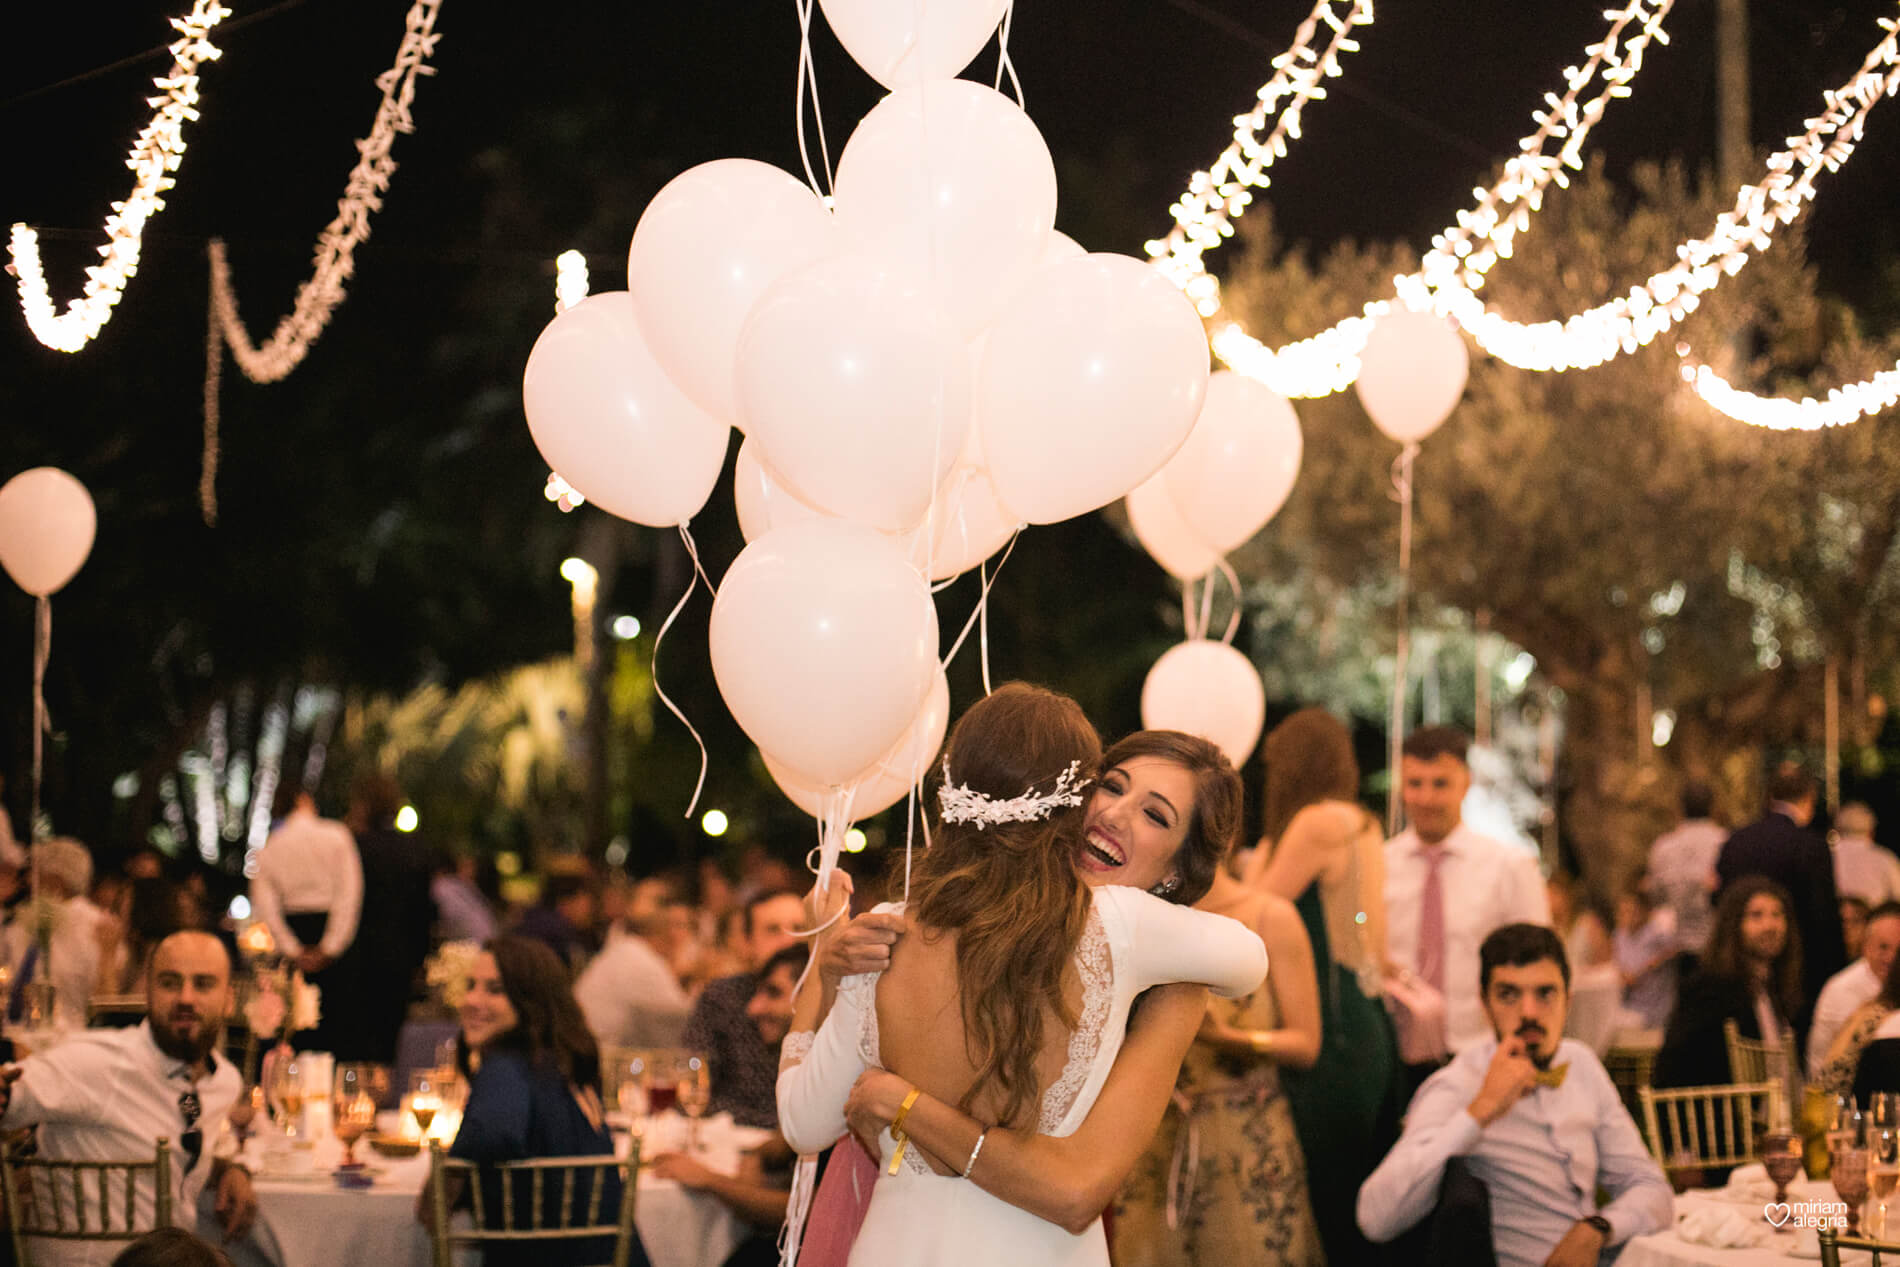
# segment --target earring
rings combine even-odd
[[[1149,892],[1156,897],[1165,898],[1174,892],[1180,885],[1179,877],[1171,876],[1154,886]]]

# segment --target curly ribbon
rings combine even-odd
[[[794,0],[801,36],[795,95],[795,116],[799,149],[808,185],[814,193],[829,204],[832,187],[832,172],[819,102],[818,91],[810,34],[814,0]],[[812,114],[819,141],[821,163],[825,176],[825,187],[821,190],[812,165],[805,127],[805,100],[808,88],[811,101]],[[795,1258],[796,1246],[794,1242],[792,1253]]]
[[[216,480],[220,454],[219,447],[221,371],[224,348],[221,323],[217,308],[216,288],[213,284],[210,295],[203,394],[203,446],[199,492],[203,520],[207,527],[215,527],[217,518]]]
[[[666,693],[660,683],[657,665],[658,652],[665,635],[685,608],[699,579],[706,579],[708,590],[716,595],[716,590],[701,565],[696,546],[685,521],[677,527],[694,569],[687,589],[656,633],[650,667],[655,693],[665,706],[688,730],[700,751],[700,767],[694,790],[683,817],[690,819],[694,813],[708,770],[708,751],[701,736],[683,712]]]
[[[1405,709],[1409,651],[1409,596],[1414,497],[1413,470],[1420,447],[1417,442],[1407,442],[1392,467],[1393,496],[1400,506],[1399,556],[1399,588],[1396,603],[1396,622],[1397,630],[1393,687],[1389,725],[1389,777],[1387,835],[1396,835],[1399,829],[1402,804],[1402,783],[1400,772],[1405,726]]]
[[[977,607],[971,614],[949,652],[941,659],[940,666],[946,669],[955,658],[962,646],[985,613],[990,591],[1020,537],[1020,528],[1012,536],[998,561],[997,569],[991,573],[985,565],[982,571],[982,588]],[[986,674],[986,692],[988,686]]]

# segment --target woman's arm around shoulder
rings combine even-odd
[[[1118,886],[1107,886],[1093,890],[1095,902],[1116,912],[1111,918],[1124,921],[1133,957],[1132,978],[1134,994],[1153,986],[1178,982],[1205,985],[1220,997],[1241,997],[1257,988],[1268,972],[1267,950],[1258,935],[1244,924],[1229,917],[1169,903],[1142,890]]]

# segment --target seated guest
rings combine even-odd
[[[90,851],[77,840],[51,837],[31,846],[28,873],[35,887],[34,902],[19,907],[5,930],[5,957],[14,977],[10,1019],[22,1019],[26,984],[50,982],[54,988],[54,1014],[60,1024],[82,1029],[87,1024],[89,999],[109,981],[112,958],[118,950],[119,926],[112,915],[90,901],[94,868]],[[41,903],[52,919],[52,933],[44,953],[35,926]]]
[[[737,1176],[715,1172],[688,1155],[674,1153],[660,1154],[653,1159],[654,1174],[716,1197],[749,1226],[749,1234],[725,1261],[725,1267],[767,1267],[778,1262],[777,1233],[785,1218],[791,1186],[793,1156],[781,1137],[776,1136],[763,1147],[744,1156]],[[795,988],[809,957],[809,948],[802,943],[779,950],[762,967],[747,1013],[776,1063],[792,1023]]]
[[[551,1157],[576,1158],[615,1154],[613,1141],[604,1121],[598,1050],[572,994],[565,965],[544,942],[506,934],[491,940],[471,964],[460,1015],[457,1062],[470,1081],[463,1119],[448,1156],[478,1164]],[[496,1243],[484,1246],[484,1266],[576,1267],[609,1261],[613,1251],[612,1237]],[[490,1226],[501,1226],[501,1176],[490,1172],[482,1177],[485,1214]],[[599,1203],[601,1222],[611,1221],[621,1200],[621,1180],[610,1172]],[[543,1199],[544,1226],[558,1223],[563,1185],[549,1184]],[[518,1210],[532,1203],[530,1176],[521,1174],[510,1197]],[[573,1186],[573,1210],[585,1210],[592,1193],[585,1179]],[[630,1262],[643,1265],[648,1261],[636,1235]],[[419,1199],[418,1216],[428,1220],[428,1192]]]
[[[1819,1066],[1811,1070],[1813,1083],[1831,1095],[1851,1095],[1854,1091],[1862,1053],[1900,1006],[1900,967],[1891,964],[1877,994],[1851,1014],[1835,1036]]]
[[[1817,1000],[1807,1048],[1807,1069],[1817,1076],[1836,1038],[1854,1014],[1879,995],[1900,945],[1900,903],[1885,902],[1868,916],[1859,958],[1828,980]]]
[[[1868,806],[1860,802],[1851,802],[1841,808],[1834,821],[1833,855],[1837,894],[1843,899],[1851,897],[1861,899],[1870,909],[1887,902],[1900,900],[1900,858],[1873,841],[1876,820]]]
[[[1732,1019],[1744,1039],[1783,1042],[1801,1003],[1801,945],[1785,889],[1761,875],[1747,875],[1728,886],[1718,904],[1714,929],[1700,968],[1683,983],[1653,1068],[1653,1084],[1659,1088],[1733,1084],[1724,1026]]]
[[[1561,872],[1551,874],[1546,883],[1553,928],[1562,939],[1573,974],[1580,974],[1587,969],[1612,964],[1613,952],[1610,932],[1574,877]]]
[[[677,1047],[691,1006],[673,966],[692,935],[692,911],[675,890],[657,887],[652,900],[632,905],[620,921],[619,931],[589,963],[575,983],[575,996],[596,1039],[604,1046],[635,1047]]]
[[[1674,963],[1677,945],[1669,914],[1655,909],[1641,886],[1632,886],[1619,896],[1616,914],[1616,931],[1613,937],[1613,958],[1623,983],[1623,1004],[1635,1025],[1648,1030],[1663,1027],[1674,1008],[1677,982]]]
[[[579,971],[591,949],[591,936],[599,906],[599,887],[591,873],[577,870],[555,872],[545,878],[538,903],[524,912],[515,930],[517,935],[537,940],[548,946],[567,967],[571,976]]]
[[[246,1234],[258,1208],[248,1173],[209,1151],[239,1093],[242,1079],[217,1048],[233,1001],[228,953],[215,937],[196,931],[174,933],[155,948],[146,980],[147,1019],[135,1028],[86,1030],[0,1074],[0,1131],[38,1126],[39,1155],[54,1160],[121,1162],[152,1158],[156,1138],[171,1143],[172,1209],[177,1220],[195,1219],[198,1196],[209,1183],[216,1193],[216,1209],[228,1239]],[[47,1240],[34,1246],[32,1261],[45,1267],[108,1262],[115,1246]],[[148,1183],[137,1188],[135,1226],[150,1226],[154,1219],[154,1195]]]
[[[684,1046],[708,1053],[713,1083],[709,1113],[729,1112],[739,1125],[776,1129],[778,1124],[776,1101],[777,1057],[769,1050],[748,1012],[757,987],[754,974],[778,951],[798,942],[793,932],[805,925],[803,899],[790,889],[774,889],[756,895],[745,904],[746,943],[751,971],[709,982],[692,1009],[682,1040]]]
[[[1863,952],[1866,927],[1871,911],[1867,903],[1858,897],[1845,897],[1838,902],[1842,927],[1844,948],[1850,959],[1859,958]]]
[[[1587,1046],[1562,1037],[1568,1001],[1569,968],[1562,945],[1549,928],[1513,923],[1490,933],[1479,950],[1481,1000],[1494,1037],[1467,1048],[1424,1083],[1409,1107],[1401,1140],[1359,1190],[1357,1214],[1360,1227],[1373,1242],[1391,1241],[1431,1213],[1449,1160],[1458,1157],[1489,1192],[1496,1259],[1504,1267],[1592,1267],[1608,1247],[1669,1227],[1674,1219],[1670,1185],[1649,1153],[1603,1066]],[[1597,1191],[1608,1192],[1610,1203],[1598,1209]]]

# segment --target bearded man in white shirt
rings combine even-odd
[[[1605,1250],[1673,1224],[1673,1200],[1669,1183],[1644,1143],[1608,1075],[1589,1047],[1562,1037],[1568,1006],[1569,968],[1561,942],[1547,927],[1514,923],[1491,933],[1481,946],[1479,976],[1491,1037],[1466,1049],[1425,1083],[1410,1105],[1400,1141],[1360,1189],[1356,1210],[1360,1227],[1373,1242],[1390,1241],[1432,1213],[1448,1161],[1459,1157],[1490,1193],[1493,1247],[1500,1267],[1594,1267]],[[1595,1196],[1600,1188],[1612,1199],[1599,1209]]]
[[[1432,726],[1413,732],[1403,743],[1401,765],[1402,795],[1409,826],[1385,846],[1386,955],[1396,969],[1413,973],[1445,995],[1447,1043],[1454,1054],[1490,1036],[1479,995],[1478,948],[1495,928],[1514,922],[1550,924],[1548,892],[1532,852],[1481,835],[1462,822],[1462,804],[1471,782],[1466,734],[1452,726]]]
[[[40,1155],[55,1160],[125,1161],[150,1160],[158,1137],[170,1141],[173,1220],[187,1227],[195,1220],[198,1196],[209,1184],[216,1193],[215,1209],[227,1241],[246,1234],[258,1208],[248,1173],[228,1159],[207,1155],[242,1087],[238,1071],[216,1050],[232,1003],[229,956],[212,934],[189,931],[171,934],[154,949],[147,977],[148,1019],[133,1029],[82,1031],[42,1054],[0,1071],[0,1131],[37,1126]],[[53,1267],[92,1267],[109,1262],[123,1244],[43,1241],[34,1244],[32,1262]],[[150,1228],[154,1217],[154,1195],[148,1182],[136,1188],[136,1224]]]

